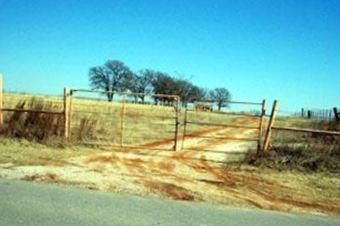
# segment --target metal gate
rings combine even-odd
[[[138,148],[176,150],[178,142],[179,120],[179,97],[175,95],[111,92],[81,89],[73,89],[69,91],[67,104],[68,106],[68,120],[69,139],[86,144],[98,146],[106,146],[123,148]]]
[[[184,121],[183,132],[182,149],[204,149],[210,147],[210,148],[227,142],[230,140],[242,142],[252,142],[256,144],[254,146],[258,151],[261,150],[263,128],[265,112],[265,99],[261,102],[249,102],[229,101],[227,105],[232,105],[251,106],[257,108],[250,111],[240,110],[231,110],[223,112],[221,111],[213,111],[211,107],[196,107],[193,109],[186,108],[184,115]]]

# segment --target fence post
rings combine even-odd
[[[68,135],[69,139],[72,135],[71,131],[72,117],[72,108],[73,96],[76,91],[71,89],[69,93],[68,102],[68,126],[67,124]]]
[[[307,112],[307,117],[309,120],[312,116],[311,111],[309,109]]]
[[[257,152],[259,153],[261,149],[261,145],[263,130],[263,124],[265,113],[266,104],[266,100],[263,100],[262,102],[262,106],[260,120],[259,128],[259,132]]]
[[[64,138],[67,139],[69,138],[69,132],[68,128],[69,122],[69,110],[68,99],[68,95],[67,91],[68,92],[67,88],[64,88],[63,104],[64,106]]]
[[[340,118],[339,120],[339,114],[336,107],[333,108],[333,109],[336,122],[339,122]]]
[[[181,150],[185,149],[184,148],[184,144],[186,135],[187,123],[187,118],[188,110],[186,106],[185,111],[184,120],[183,129],[182,144]]]
[[[263,152],[268,152],[269,145],[272,133],[272,127],[274,123],[276,115],[277,110],[278,102],[279,101],[275,100],[274,101],[271,114],[268,125],[264,142],[263,148]]]
[[[174,144],[174,151],[177,151],[178,141],[178,137],[179,123],[180,125],[179,120],[179,104],[180,100],[179,97],[177,97],[175,98],[176,102],[175,109],[176,109],[175,126]]]
[[[0,72],[0,127],[3,126],[4,121],[2,107],[3,109],[3,76]]]

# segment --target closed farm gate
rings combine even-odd
[[[72,89],[68,96],[68,115],[69,139],[77,140],[85,144],[116,147],[157,149],[176,150],[177,146],[177,142],[179,121],[179,97],[174,95],[166,95],[158,94],[152,95],[141,93],[134,93],[108,92],[88,90]]]
[[[236,140],[240,144],[244,144],[249,142],[254,143],[253,148],[259,150],[261,149],[263,127],[265,111],[265,101],[260,103],[248,102],[228,102],[229,106],[235,105],[252,106],[257,108],[250,111],[240,110],[233,110],[233,107],[230,108],[231,110],[225,112],[219,111],[216,112],[212,111],[199,111],[195,106],[195,110],[187,109],[185,110],[183,135],[182,148],[187,149],[218,151],[224,151],[227,145],[230,150],[230,143],[232,140],[234,144]],[[249,148],[249,144],[245,145]]]

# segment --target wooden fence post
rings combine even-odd
[[[266,100],[263,100],[262,103],[261,114],[259,128],[259,132],[257,152],[259,153],[261,149],[261,145],[263,130],[263,124],[265,113],[266,104]]]
[[[0,74],[0,127],[3,126],[4,121],[3,114],[3,110],[2,112],[3,106],[3,77],[1,73]]]
[[[309,109],[307,112],[307,117],[309,120],[312,116],[311,111]]]
[[[68,101],[67,100],[68,104],[68,126],[67,124],[68,135],[69,139],[72,135],[71,129],[72,121],[72,116],[73,100],[73,96],[76,92],[76,91],[71,89],[69,92]]]
[[[339,116],[339,112],[338,112],[336,107],[334,107],[333,110],[334,111],[334,115],[336,122],[339,122],[340,121]]]
[[[275,119],[277,110],[278,102],[279,101],[275,100],[274,101],[271,114],[269,121],[265,138],[263,148],[263,152],[268,152],[269,145],[272,133],[272,129]]]
[[[69,109],[68,98],[69,100],[68,96],[68,92],[67,88],[64,88],[63,104],[64,106],[64,138],[67,139],[69,138]]]
[[[123,147],[124,145],[124,127],[125,113],[126,109],[125,111],[125,95],[124,93],[122,98],[121,114],[121,123],[120,127],[121,125],[120,131],[121,129],[120,143],[120,147]]]
[[[188,116],[187,118],[188,112],[187,106],[185,109],[184,121],[183,128],[182,143],[181,151],[182,150],[184,149],[184,147],[185,140],[187,127]]]
[[[179,119],[179,107],[180,101],[179,97],[176,97],[175,100],[176,100],[176,104],[175,108],[176,112],[175,122],[175,126],[174,143],[174,151],[177,151],[178,142],[178,138],[179,124],[180,124]]]

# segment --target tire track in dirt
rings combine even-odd
[[[177,153],[171,157],[166,157],[161,160],[161,162],[177,161],[186,166],[200,172],[206,172],[215,176],[216,179],[223,181],[223,187],[241,201],[245,201],[249,204],[261,208],[267,208],[277,210],[282,210],[282,205],[287,206],[295,206],[304,209],[317,210],[323,212],[327,212],[340,213],[340,206],[332,205],[331,203],[325,204],[314,202],[303,201],[304,197],[300,197],[299,199],[287,197],[278,197],[278,194],[290,194],[292,189],[292,188],[286,186],[272,181],[265,180],[262,178],[253,176],[238,175],[232,172],[227,172],[216,167],[217,166],[208,162],[204,155],[199,157],[198,162],[191,160],[198,154],[197,150],[202,150],[222,145],[228,145],[229,141],[222,140],[214,141],[212,140],[196,146],[194,150],[190,150]],[[230,133],[230,129],[220,128],[214,128],[209,130],[193,133],[194,137],[190,137],[189,140],[196,140],[200,139],[200,136],[208,135],[212,136],[223,133]],[[249,129],[238,129],[237,134],[245,134]],[[241,187],[246,188],[247,192],[241,192],[232,187]],[[255,122],[254,120],[244,121],[246,120],[240,122],[247,124]],[[231,138],[236,138],[236,136],[232,134]],[[272,191],[276,191],[274,195]],[[169,169],[166,169],[164,173]]]

